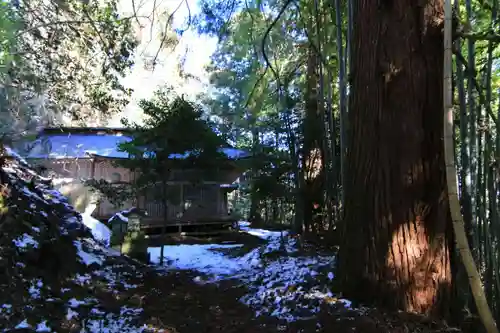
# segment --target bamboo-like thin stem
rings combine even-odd
[[[444,45],[443,97],[444,107],[444,148],[446,168],[446,173],[450,210],[457,247],[466,270],[474,299],[481,319],[488,333],[497,333],[499,332],[489,307],[487,301],[482,285],[480,277],[469,246],[465,231],[465,227],[461,212],[458,196],[457,181],[457,176],[454,155],[454,145],[453,135],[454,131],[453,122],[452,81],[452,11],[451,0],[445,0]]]

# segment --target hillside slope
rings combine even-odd
[[[102,326],[117,327],[121,331],[143,331],[130,323],[139,310],[132,307],[119,306],[110,312],[108,299],[112,299],[124,276],[118,277],[113,270],[114,266],[125,266],[134,272],[134,263],[106,248],[92,238],[91,230],[85,226],[80,215],[68,203],[67,199],[50,186],[50,180],[42,178],[24,161],[8,149],[0,158],[0,241],[0,265],[3,273],[0,277],[0,284],[3,291],[0,295],[0,327],[7,331],[29,330],[62,332],[67,331],[79,331],[86,328],[98,332],[105,332]],[[141,276],[137,273],[133,273],[134,279]],[[122,270],[121,275],[126,275],[126,270]]]

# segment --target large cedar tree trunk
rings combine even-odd
[[[447,197],[443,150],[442,82],[443,68],[443,4],[441,0],[414,1],[410,0],[390,1],[359,0],[354,2],[354,33],[352,47],[352,89],[349,116],[349,145],[347,160],[348,179],[346,188],[345,221],[339,258],[339,272],[346,297],[363,302],[374,303],[390,308],[435,315],[446,315],[451,291],[450,251],[452,234]]]

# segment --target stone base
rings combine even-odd
[[[140,261],[145,263],[149,263],[149,255],[147,251],[148,247],[148,241],[146,237],[144,232],[140,231],[133,231],[131,232],[127,232],[122,239],[121,243],[113,243],[113,248],[121,252],[122,254],[127,255]]]

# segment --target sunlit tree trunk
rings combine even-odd
[[[447,197],[443,148],[442,85],[443,63],[443,2],[439,0],[416,2],[408,0],[381,2],[360,0],[353,3],[352,78],[352,91],[348,116],[349,129],[346,165],[348,171],[345,193],[345,224],[339,256],[339,271],[346,296],[362,302],[377,303],[387,307],[428,314],[445,315],[449,307],[451,279],[450,247],[453,242]]]

